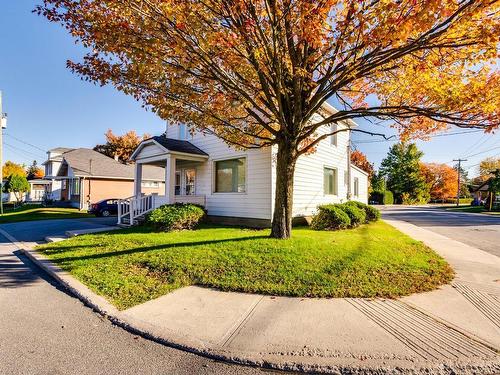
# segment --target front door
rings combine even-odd
[[[196,172],[194,168],[187,168],[176,171],[175,180],[175,195],[181,195],[179,196],[188,195],[195,195],[196,177]]]

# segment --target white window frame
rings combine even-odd
[[[336,147],[338,146],[338,133],[336,134],[332,134],[330,137],[330,145]],[[330,126],[330,132],[333,133],[333,132],[338,130],[338,124],[334,123],[333,122]]]
[[[359,177],[354,177],[353,180],[353,194],[354,196],[359,198]]]
[[[235,156],[213,159],[212,162],[212,194],[219,195],[229,194],[234,195],[234,194],[239,195],[244,195],[248,194],[248,159],[246,155],[235,155]],[[236,160],[239,159],[245,159],[245,192],[216,192],[217,184],[216,186],[217,180],[217,174],[216,163],[222,161]]]
[[[339,192],[338,179],[338,168],[328,165],[324,165],[322,171],[323,169],[323,194],[326,196],[338,196]],[[325,171],[326,169],[335,171],[334,172],[334,179],[333,184],[334,190],[333,188],[333,193],[327,193],[325,190]]]

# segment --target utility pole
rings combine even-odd
[[[4,112],[3,114],[2,101],[2,91],[0,91],[0,215],[3,215],[3,156],[3,129],[7,127],[7,116]]]
[[[461,162],[466,161],[468,160],[466,159],[460,159],[461,158],[452,160],[458,162],[457,172],[457,187],[458,185],[457,192],[457,200],[456,205],[458,208],[460,201],[459,202],[460,197],[461,181]]]

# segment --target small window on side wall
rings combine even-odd
[[[337,146],[338,140],[338,134],[334,134],[330,136],[331,145],[336,146]],[[331,124],[331,127],[330,132],[332,133],[337,131],[338,129],[338,128],[337,124]]]
[[[234,159],[218,161],[215,162],[215,193],[244,193],[246,190],[246,158],[237,158],[239,159]]]
[[[355,197],[359,197],[359,178],[357,177],[355,177],[353,183],[354,187],[353,185],[354,195]]]
[[[324,194],[327,195],[337,195],[337,170],[332,168],[329,168],[325,167],[324,170]]]

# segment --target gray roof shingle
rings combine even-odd
[[[73,170],[75,176],[84,177],[104,177],[130,179],[134,179],[134,166],[123,164],[111,158],[91,149],[79,148],[63,153],[64,162]],[[164,180],[165,176],[164,168],[146,164],[143,168],[143,180],[151,180],[160,181]],[[62,167],[60,172],[64,170]]]
[[[171,138],[167,138],[165,135],[155,136],[151,138],[167,149],[176,152],[180,152],[199,155],[208,156],[208,154],[194,145],[188,141],[184,140],[179,140]]]

